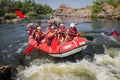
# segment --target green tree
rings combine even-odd
[[[17,1],[13,3],[12,6],[12,11],[15,12],[17,10],[21,10],[22,4],[22,2],[21,1]]]
[[[93,2],[92,9],[92,15],[91,16],[92,20],[97,20],[98,18],[98,14],[100,7],[101,3],[100,0],[96,0]]]
[[[41,15],[46,14],[53,12],[52,11],[52,9],[50,8],[51,7],[45,4],[45,5],[35,3],[34,0],[26,0],[22,1],[18,0],[20,1],[12,0],[0,0],[0,16],[4,16],[6,12],[7,13],[13,13],[17,10],[19,10],[23,13],[25,14],[29,12],[30,11],[32,11],[38,14],[43,14]]]
[[[47,14],[52,12],[52,9],[50,8],[51,7],[46,4],[43,5],[44,13],[45,14]]]
[[[37,16],[38,14],[37,13],[33,11],[29,11],[26,15],[27,16]]]

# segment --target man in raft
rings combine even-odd
[[[67,35],[65,39],[65,42],[73,40],[75,38],[79,37],[80,35],[80,34],[77,30],[74,23],[72,23],[71,22],[70,27],[67,32]]]
[[[115,29],[116,28],[113,28],[111,34],[113,37],[118,37],[119,35]]]
[[[12,80],[11,77],[11,67],[7,65],[8,66],[0,66],[0,80]]]
[[[60,24],[60,27],[57,28],[58,34],[57,38],[59,41],[60,42],[64,42],[67,30],[64,25],[65,24]]]
[[[41,27],[37,27],[37,28],[34,34],[36,42],[37,42],[37,46],[38,45],[41,43],[45,42],[44,37],[44,33],[42,31]]]
[[[31,36],[33,32],[34,28],[35,29],[33,25],[33,23],[31,23],[27,25],[27,32],[29,36]]]
[[[52,41],[54,38],[57,32],[57,29],[56,31],[55,26],[51,26],[50,30],[46,31],[45,35],[47,44],[49,47],[51,45]]]

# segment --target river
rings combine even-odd
[[[78,22],[78,26],[77,24],[76,27],[80,32],[85,32],[87,36],[90,36],[94,38],[94,40],[88,40],[88,46],[86,50],[85,51],[85,55],[81,60],[81,55],[77,55],[77,58],[71,58],[71,57],[63,59],[56,59],[47,55],[40,51],[35,49],[31,52],[29,56],[26,57],[23,52],[27,47],[28,46],[27,42],[27,38],[28,38],[26,30],[26,25],[30,23],[26,21],[21,22],[23,21],[13,24],[0,24],[0,65],[9,65],[13,67],[17,70],[16,76],[17,80],[120,80],[120,42],[120,38],[119,36],[117,40],[108,35],[109,34],[114,26],[120,35],[120,22],[110,21],[100,21],[94,22],[83,20],[76,19],[72,20],[66,20],[64,21],[66,28],[68,28],[71,21],[72,22]],[[46,23],[42,23],[42,28],[45,32],[45,30],[47,24]],[[35,24],[37,20],[33,20],[34,24]],[[29,65],[29,67],[27,66],[25,65]]]

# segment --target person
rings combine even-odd
[[[64,25],[65,24],[60,24],[60,27],[58,27],[57,31],[58,29],[58,34],[57,38],[59,41],[60,42],[62,43],[62,41],[63,43],[66,35],[66,31],[67,31]]]
[[[37,28],[34,34],[34,39],[36,40],[37,44],[38,46],[39,44],[44,42],[44,35],[43,37],[44,33],[42,31],[41,27],[37,27]]]
[[[41,21],[39,21],[36,23],[36,27],[41,27]]]
[[[8,65],[4,66],[0,66],[0,80],[12,80],[11,77],[11,67]]]
[[[75,25],[76,24],[72,23],[71,22],[70,27],[68,30],[67,35],[65,41],[65,42],[67,41],[74,40],[72,39],[76,38],[80,36],[80,34],[75,27]]]
[[[55,26],[51,26],[50,30],[45,33],[47,45],[50,46],[51,45],[52,41],[54,38],[57,31],[55,28]]]
[[[118,37],[119,35],[115,29],[114,27],[112,30],[111,36],[112,35],[114,37]]]
[[[31,36],[35,28],[34,29],[33,23],[29,23],[27,26],[27,32],[29,36]]]
[[[52,23],[48,23],[47,28],[46,26],[46,31],[49,31],[50,30],[52,25],[50,24]]]

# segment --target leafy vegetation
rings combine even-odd
[[[5,14],[4,17],[6,19],[12,19],[16,18],[16,14],[14,13],[7,13],[9,14]]]
[[[120,0],[108,0],[107,3],[114,6],[115,7],[116,7],[120,6]]]
[[[92,20],[97,20],[99,11],[102,4],[106,3],[111,5],[115,7],[113,8],[117,8],[120,7],[120,0],[94,0],[92,7],[92,15],[91,16]]]
[[[98,18],[98,14],[101,2],[100,4],[99,0],[95,0],[93,3],[92,10],[92,15],[91,16],[92,20],[97,20]]]
[[[96,13],[92,13],[91,18],[94,22],[95,21],[98,19],[98,14]]]
[[[33,11],[29,11],[26,15],[27,16],[37,16],[38,14],[37,13]]]
[[[34,16],[39,15],[45,15],[53,12],[52,8],[48,5],[46,4],[42,5],[42,4],[35,3],[34,0],[26,0],[22,1],[18,0],[20,1],[12,0],[0,0],[0,10],[1,14],[0,12],[0,17],[5,15],[5,13],[15,13],[16,10],[20,10],[23,14],[27,14],[28,15],[33,16],[36,15]]]

